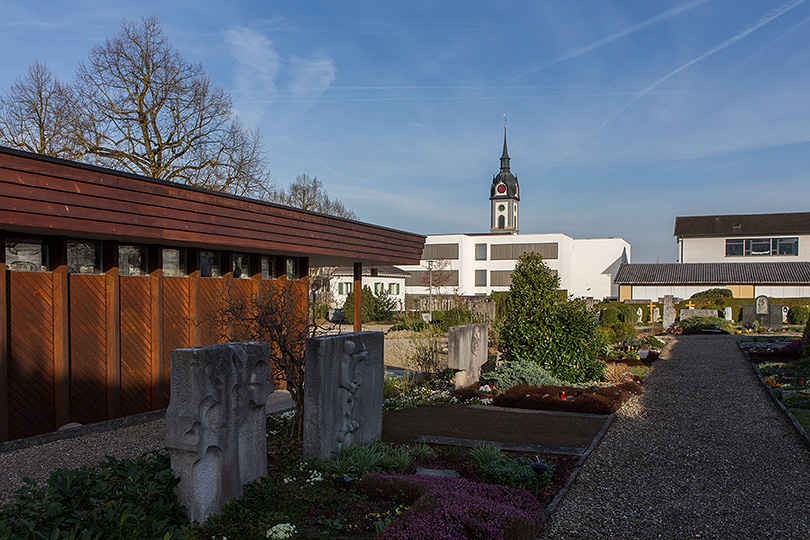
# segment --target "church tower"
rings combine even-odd
[[[503,151],[500,161],[500,172],[493,176],[490,199],[491,203],[491,227],[490,232],[510,232],[514,234],[518,234],[518,213],[519,193],[517,177],[510,172],[510,159],[507,152],[506,131],[506,126],[504,126],[504,136]]]

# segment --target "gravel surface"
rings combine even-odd
[[[134,458],[152,450],[161,450],[164,446],[166,434],[164,420],[160,419],[129,427],[62,440],[0,454],[0,504],[11,502],[14,492],[23,485],[22,478],[27,477],[40,484],[47,478],[51,471],[61,468],[77,468],[82,466],[93,465],[105,460],[105,456],[112,456],[118,459]]]
[[[810,492],[804,483],[810,476],[810,452],[787,419],[770,400],[739,349],[736,336],[680,336],[669,344],[646,380],[644,395],[631,401],[616,416],[608,432],[586,462],[574,484],[549,521],[541,539],[603,538],[607,539],[700,538],[734,539],[739,538],[810,539]]]

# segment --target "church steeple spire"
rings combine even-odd
[[[506,125],[504,125],[504,137],[503,150],[502,155],[500,159],[500,167],[501,171],[509,171],[510,167],[510,159],[508,155],[507,148],[506,129]]]
[[[518,229],[518,215],[519,189],[517,179],[510,170],[510,160],[507,149],[506,130],[506,115],[504,115],[504,134],[503,151],[500,160],[500,172],[493,177],[490,193],[491,207],[491,232],[510,232],[517,235]]]

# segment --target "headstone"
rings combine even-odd
[[[767,296],[761,295],[756,298],[755,303],[755,311],[756,315],[767,315],[769,312],[769,300]]]
[[[654,322],[657,322],[661,317],[660,308],[655,306],[653,314]]]
[[[741,311],[741,323],[745,326],[752,327],[755,320],[759,326],[765,328],[782,329],[782,317],[783,313],[781,305],[773,305],[768,303],[768,312],[761,314],[757,312],[757,304],[753,305],[743,305]],[[765,298],[767,301],[767,297],[757,297],[758,304],[760,298]]]
[[[316,457],[327,459],[336,451],[348,446],[369,444],[379,439],[382,432],[382,415],[384,368],[384,340],[382,332],[360,332],[311,338],[307,340],[305,365],[306,383],[304,388],[303,447],[304,458]]]
[[[782,306],[782,322],[783,324],[788,322],[788,318],[789,308],[786,306]]]
[[[717,317],[718,313],[716,309],[685,309],[687,308],[681,310],[680,315],[680,320],[683,321],[695,316],[706,316]]]
[[[231,499],[244,493],[242,486],[267,475],[266,419],[265,404],[274,387],[268,379],[272,372],[269,364],[270,348],[266,342],[241,342],[173,350],[171,354],[171,400],[166,412],[167,442],[173,473],[180,478],[177,491],[181,503],[185,506],[192,521],[203,522]]]
[[[586,308],[590,310],[594,308],[595,302],[593,297],[585,297],[585,300]]]
[[[724,308],[724,316],[727,321],[733,321],[733,316],[732,309],[729,305]]]
[[[643,315],[643,311],[641,308],[637,308],[636,312],[637,316],[637,322],[640,323],[642,322]]]
[[[669,330],[675,325],[675,320],[674,295],[664,295],[663,310],[663,326],[665,330]]]
[[[455,383],[456,388],[462,388],[479,380],[481,367],[487,361],[488,343],[488,329],[486,323],[475,323],[450,327],[448,333],[448,368],[456,370]]]

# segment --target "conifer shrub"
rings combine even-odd
[[[551,384],[559,385],[563,383],[535,362],[521,361],[506,361],[499,366],[492,372],[487,375],[491,379],[498,388],[511,388],[521,384],[539,386]]]

